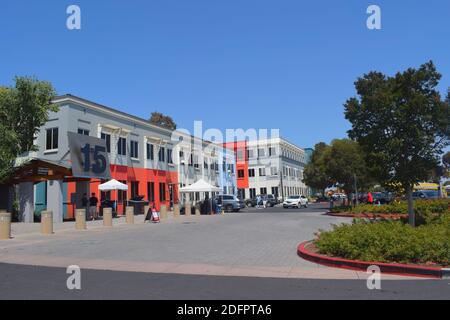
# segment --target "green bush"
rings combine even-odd
[[[376,205],[362,204],[354,207],[346,206],[334,207],[330,212],[337,213],[347,213],[362,214],[366,213],[375,214],[407,214],[408,212],[407,201],[402,201],[400,202],[394,202],[390,204],[382,205]],[[440,199],[438,200],[416,200],[414,203],[415,211],[418,223],[422,224],[431,219],[432,221],[437,216],[446,213],[450,213],[450,201],[447,199]]]
[[[450,266],[450,214],[443,214],[432,223],[415,228],[398,221],[384,221],[376,222],[354,221],[352,225],[346,224],[335,226],[332,231],[322,232],[315,243],[320,253],[353,260],[421,264],[433,263],[445,266]]]

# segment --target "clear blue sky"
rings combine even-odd
[[[450,84],[450,2],[446,0],[411,1],[407,0],[386,1],[342,0],[338,1],[262,0],[135,0],[129,1],[97,0],[11,1],[1,0],[0,15],[0,84],[11,85],[14,75],[32,75],[52,82],[60,94],[71,93],[146,118],[155,110],[172,115],[180,127],[191,128],[194,120],[203,120],[207,127],[222,128],[281,128],[281,135],[303,147],[313,146],[317,142],[344,137],[349,126],[343,115],[343,103],[354,94],[353,83],[357,77],[371,70],[377,70],[391,74],[411,66],[418,66],[432,58],[443,75],[440,87],[442,94]],[[82,12],[82,31],[69,31],[66,27],[66,7],[71,4],[80,5]],[[382,31],[371,31],[366,28],[366,10],[369,4],[378,4],[382,10]]]

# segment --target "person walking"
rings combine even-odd
[[[256,199],[256,208],[259,209],[260,209],[261,205],[261,197],[259,194]]]
[[[96,193],[92,193],[92,194],[89,200],[89,204],[90,208],[89,209],[90,213],[90,217],[92,220],[96,220],[98,217],[97,204],[98,206],[98,199],[95,194]]]
[[[266,209],[267,207],[267,202],[268,200],[266,195],[264,196],[262,202],[263,200],[263,208]]]
[[[374,200],[373,196],[371,192],[369,192],[367,196],[367,200],[368,204],[373,204]]]

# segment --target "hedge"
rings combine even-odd
[[[333,230],[320,233],[318,238],[315,242],[316,246],[321,254],[355,260],[374,262],[383,262],[415,264],[435,264],[443,266],[450,266],[450,214],[444,214],[429,223],[415,228],[399,221],[381,221],[375,222],[355,221],[351,224],[334,225]]]

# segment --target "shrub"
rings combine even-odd
[[[352,225],[346,224],[335,226],[332,231],[322,232],[315,243],[320,253],[333,256],[354,260],[385,262],[422,264],[434,263],[445,266],[450,266],[450,214],[444,214],[432,223],[415,228],[398,221],[384,221],[376,222],[354,221]]]

